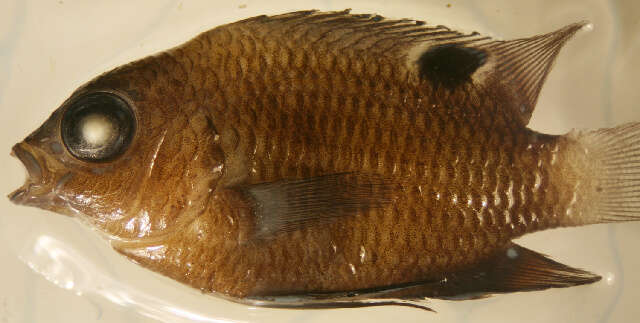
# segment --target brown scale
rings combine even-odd
[[[624,220],[618,208],[603,219],[589,210],[617,192],[630,177],[610,168],[606,157],[612,152],[626,159],[633,150],[620,150],[638,128],[633,126],[562,136],[544,135],[526,128],[542,84],[559,49],[583,24],[574,24],[549,34],[512,41],[495,41],[477,34],[464,34],[410,20],[386,20],[379,16],[310,12],[301,12],[272,17],[258,17],[215,28],[172,50],[118,68],[82,86],[40,129],[14,148],[14,152],[30,169],[30,157],[45,165],[47,186],[65,179],[56,191],[62,202],[50,206],[35,188],[22,188],[10,196],[15,202],[78,215],[108,234],[115,249],[139,264],[191,286],[247,303],[280,307],[364,306],[379,298],[414,300],[426,297],[456,297],[569,286],[597,281],[600,277],[558,263],[510,242],[523,234],[554,227]],[[39,138],[66,143],[56,129],[78,99],[99,92],[103,101],[119,97],[134,110],[136,133],[123,153],[98,162],[71,150],[55,154]],[[298,295],[299,301],[279,300],[278,295]],[[591,177],[600,170],[615,177]]]

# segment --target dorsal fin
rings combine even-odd
[[[302,11],[273,16],[260,16],[225,26],[228,28],[241,28],[244,33],[272,39],[285,48],[305,48],[316,51],[330,51],[339,55],[347,51],[370,56],[383,57],[396,61],[400,72],[407,72],[431,85],[437,96],[443,94],[444,101],[462,85],[465,92],[489,88],[490,93],[474,93],[478,96],[492,97],[498,100],[491,105],[500,104],[499,112],[509,115],[507,120],[514,120],[524,127],[528,123],[545,80],[560,49],[586,22],[575,23],[553,32],[532,37],[506,41],[494,40],[477,32],[467,33],[458,32],[441,25],[429,25],[423,21],[407,19],[387,19],[378,15],[350,14],[349,10],[334,12]],[[339,68],[346,72],[352,62],[340,63]],[[496,113],[489,107],[482,107],[489,113]],[[451,93],[441,92],[439,88],[444,88]],[[453,105],[452,101],[443,103]],[[474,113],[479,111],[474,107]]]
[[[520,116],[522,124],[526,125],[531,117],[544,82],[552,67],[554,61],[563,45],[579,30],[585,26],[586,21],[569,25],[553,32],[528,38],[505,41],[496,41],[479,45],[479,48],[486,50],[495,61],[494,77],[500,80],[508,89],[515,101],[512,105],[514,115]]]
[[[389,57],[407,58],[409,49],[425,42],[433,42],[437,44],[453,43],[464,44],[481,41],[491,41],[489,37],[483,36],[475,32],[467,34],[452,30],[442,25],[429,25],[423,21],[408,19],[388,19],[379,15],[363,14],[352,14],[348,10],[329,12],[322,12],[314,10],[293,12],[274,16],[258,16],[227,25],[226,28],[236,28],[249,29],[251,34],[272,37],[279,37],[284,42],[306,47],[327,48],[337,52],[347,49],[357,51],[362,50],[370,54],[383,55]]]

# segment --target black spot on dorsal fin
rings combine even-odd
[[[430,81],[434,87],[444,87],[452,90],[464,83],[469,82],[473,73],[487,61],[487,54],[482,50],[457,44],[442,44],[431,47],[420,56],[418,60],[418,64],[420,77]]]

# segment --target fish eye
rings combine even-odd
[[[115,94],[104,92],[96,92],[81,96],[70,104],[63,115],[61,123],[61,133],[64,144],[69,152],[75,157],[84,161],[101,162],[112,160],[122,154],[131,142],[135,131],[135,118],[133,112],[125,100]]]

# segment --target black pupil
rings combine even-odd
[[[61,131],[64,143],[71,154],[80,159],[90,161],[106,161],[114,159],[124,152],[131,141],[135,128],[134,115],[126,102],[115,94],[103,92],[98,92],[85,95],[72,102],[63,115]]]

